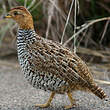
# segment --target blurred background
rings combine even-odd
[[[23,6],[27,7],[32,14],[34,21],[35,31],[41,36],[51,40],[61,42],[62,35],[64,30],[67,18],[70,11],[71,3],[72,5],[72,0],[0,0],[0,55],[1,64],[2,66],[2,61],[14,62],[13,63],[17,62],[16,39],[17,29],[17,25],[13,20],[9,20],[3,19],[3,16],[7,14],[10,9],[16,6]],[[100,76],[101,81],[102,80],[109,80],[110,64],[110,23],[109,19],[104,21],[98,22],[92,25],[77,35],[77,39],[75,45],[77,48],[77,54],[85,61],[86,61],[89,66],[94,72],[96,78]],[[87,23],[88,21],[102,18],[110,16],[110,0],[79,0],[79,9],[77,8],[76,10],[77,14],[76,19],[76,23],[77,27],[76,32],[78,32],[83,24]],[[74,29],[74,15],[75,13],[74,8],[74,3],[71,11],[69,20],[65,31],[63,43],[64,43],[74,34],[74,30],[76,27]],[[73,39],[66,45],[72,50],[74,49],[74,39]]]
[[[24,78],[17,59],[16,36],[18,27],[16,23],[12,20],[7,19],[3,19],[3,16],[7,14],[10,9],[17,6],[25,6],[31,13],[33,17],[35,30],[38,34],[45,38],[62,43],[68,47],[73,51],[74,51],[76,47],[76,53],[84,60],[89,67],[92,73],[95,80],[104,90],[106,94],[110,97],[110,0],[0,0],[0,109],[7,110],[37,110],[31,107],[40,102],[46,102],[50,94],[41,90],[37,90],[30,86]],[[73,94],[78,102],[78,110],[110,110],[110,103],[108,107],[108,105],[104,103],[102,104],[100,99],[98,99],[95,95],[84,92],[78,91],[75,95]],[[69,102],[66,95],[56,95],[56,97],[52,104],[56,109],[63,110],[63,109],[58,108],[61,107]],[[72,37],[77,34],[77,36]],[[72,39],[69,41],[70,37]],[[106,18],[109,17],[109,20]]]

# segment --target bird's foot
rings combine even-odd
[[[72,105],[67,105],[63,107],[66,109],[70,109],[77,106],[76,104],[70,104]]]
[[[68,92],[67,94],[69,99],[71,103],[71,104],[63,107],[66,109],[70,109],[77,106],[76,104],[76,100],[72,98],[72,96],[71,92]]]
[[[35,105],[36,107],[45,108],[49,107],[52,100],[54,98],[55,92],[52,92],[49,99],[48,99],[47,103],[43,104],[37,104]]]
[[[46,103],[44,104],[36,104],[35,107],[46,108],[50,106],[50,104]]]

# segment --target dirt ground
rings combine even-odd
[[[22,73],[18,63],[19,62],[15,61],[0,60],[0,110],[43,110],[43,109],[37,108],[33,105],[38,104],[45,103],[47,100],[50,94],[49,92],[46,92],[42,90],[38,90],[34,88],[30,85],[27,82],[24,78],[23,73]],[[106,103],[103,101],[102,101],[97,97],[91,93],[90,93],[78,91],[76,93],[75,91],[73,95],[77,102],[78,106],[74,108],[70,109],[73,110],[110,110],[110,104]],[[56,95],[53,101],[52,102],[51,107],[44,109],[46,110],[63,110],[63,106],[69,104],[69,101],[67,95],[62,95],[56,94]],[[110,96],[110,86],[104,85],[101,84],[100,86],[104,89],[107,95]]]

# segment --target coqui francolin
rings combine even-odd
[[[64,107],[67,108],[71,108],[75,106],[75,99],[72,98],[72,91],[80,90],[83,91],[87,91],[91,92],[100,98],[106,100],[107,95],[104,92],[98,85],[96,85],[93,79],[92,75],[87,66],[77,55],[66,47],[65,47],[59,43],[57,43],[39,36],[35,31],[34,29],[32,16],[28,10],[25,7],[21,6],[17,6],[19,7],[12,8],[9,12],[7,16],[4,17],[7,18],[11,18],[17,22],[19,26],[17,38],[17,43],[18,59],[22,69],[25,77],[30,84],[37,89],[42,89],[46,91],[51,91],[51,93],[50,97],[47,102],[48,103],[42,104],[36,104],[37,107],[41,107],[44,108],[49,106],[56,93],[58,94],[62,94],[67,93],[69,99],[71,104]]]

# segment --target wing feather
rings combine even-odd
[[[52,73],[51,74],[55,75],[61,79],[66,81],[70,84],[75,83],[83,85],[88,85],[88,82],[91,81],[92,81],[91,75],[87,74],[89,73],[89,71],[87,67],[79,57],[72,52],[67,48],[64,47],[58,43],[54,43],[48,40],[46,41],[42,39],[42,40],[34,42],[36,43],[30,44],[28,46],[29,50],[28,50],[32,57],[29,59],[33,64],[35,67],[35,69],[46,74]],[[86,79],[85,77],[86,75]]]

